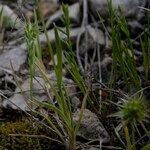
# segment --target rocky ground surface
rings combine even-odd
[[[41,0],[40,3],[41,8],[44,15],[49,38],[52,44],[55,42],[55,38],[53,28],[53,23],[54,23],[63,29],[61,18],[63,14],[61,7],[61,2],[69,4],[69,15],[71,22],[71,35],[70,35],[78,64],[82,75],[87,77],[88,85],[91,86],[90,82],[93,77],[96,81],[100,81],[99,68],[102,69],[101,75],[102,83],[107,86],[111,72],[110,67],[112,63],[112,56],[111,54],[112,42],[103,26],[104,23],[106,29],[111,33],[111,29],[108,17],[109,16],[107,2],[106,0]],[[30,96],[30,87],[29,72],[27,62],[28,57],[26,44],[23,35],[23,29],[25,22],[25,18],[33,21],[34,17],[33,10],[36,9],[35,0],[0,0],[0,11],[3,7],[3,15],[6,18],[2,20],[0,15],[0,122],[3,122],[15,115],[11,112],[30,112],[29,103],[31,103],[26,101]],[[107,93],[104,93],[102,98],[104,99],[103,102],[106,109],[103,114],[97,114],[93,109],[89,108],[85,109],[82,122],[78,132],[78,142],[77,142],[79,149],[86,150],[99,150],[99,141],[102,141],[104,149],[115,149],[116,144],[121,147],[122,143],[119,141],[118,132],[121,132],[117,122],[105,116],[112,114],[114,108],[111,106],[107,106]],[[117,9],[119,5],[122,9],[122,12],[117,11],[118,15],[124,15],[127,19],[127,23],[130,30],[134,48],[134,54],[137,61],[137,69],[140,75],[143,73],[143,66],[141,61],[142,55],[139,45],[139,40],[138,36],[142,34],[145,28],[145,23],[147,19],[146,15],[147,11],[142,8],[148,8],[149,0],[113,0],[112,5],[113,9]],[[63,82],[68,86],[68,92],[72,97],[72,106],[74,110],[73,117],[74,121],[77,122],[80,109],[81,97],[76,94],[77,90],[72,79],[67,76],[66,70],[64,70]],[[46,67],[50,79],[55,83],[56,78],[51,68],[51,62],[47,60],[48,57],[46,52],[47,48],[47,42],[44,33],[41,32],[39,37],[43,52],[43,61]],[[33,82],[34,93],[39,100],[43,101],[47,101],[48,98],[44,90],[42,90],[45,85],[44,81],[37,70],[36,77]],[[99,18],[97,11],[98,11],[103,19],[103,25]],[[31,108],[42,112],[37,105]],[[52,100],[55,96],[50,92]],[[144,141],[140,140],[139,145],[143,142]],[[146,28],[146,32],[150,29]],[[16,78],[19,83],[16,83]],[[41,24],[39,19],[39,25]],[[93,141],[93,144],[89,143]],[[63,35],[61,35],[63,39]],[[119,80],[118,85],[119,87]]]

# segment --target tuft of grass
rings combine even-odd
[[[76,150],[76,135],[82,119],[84,109],[86,105],[86,101],[88,96],[88,92],[87,92],[81,76],[76,63],[72,50],[72,46],[70,38],[70,22],[69,17],[68,6],[66,5],[62,5],[64,14],[63,19],[62,19],[66,27],[66,30],[64,31],[59,28],[55,25],[54,26],[55,39],[56,55],[58,61],[56,65],[54,58],[54,52],[52,48],[51,44],[49,40],[48,35],[45,24],[44,19],[42,12],[38,3],[37,2],[39,13],[39,15],[42,22],[43,30],[45,34],[51,59],[54,67],[54,70],[56,78],[56,83],[53,83],[49,78],[46,72],[46,70],[41,59],[40,47],[39,42],[38,33],[39,35],[37,24],[33,25],[29,22],[26,24],[25,31],[25,37],[28,49],[28,53],[29,57],[28,61],[30,74],[31,84],[31,99],[33,103],[38,103],[41,108],[45,108],[51,111],[52,113],[52,117],[49,116],[45,114],[39,114],[42,115],[47,121],[48,125],[51,129],[53,131],[58,135],[62,142],[68,150],[73,149],[71,150]],[[66,86],[62,81],[62,76],[63,78],[62,71],[63,66],[62,61],[62,44],[63,42],[68,50],[65,54],[68,68],[67,68],[72,76],[73,79],[84,95],[84,96],[81,108],[81,112],[77,124],[73,123],[73,118],[71,106],[71,98],[68,93]],[[40,72],[42,77],[45,81],[45,85],[48,85],[53,93],[54,93],[56,99],[56,103],[54,103],[51,99],[52,103],[44,102],[40,102],[38,99],[34,98],[34,96],[32,92],[32,84],[35,73],[35,68],[38,68]],[[59,31],[66,35],[66,39],[61,39],[59,35]],[[54,124],[52,118],[57,122],[57,126]]]
[[[134,57],[134,52],[133,46],[131,40],[130,33],[128,29],[127,23],[125,17],[122,16],[122,17],[117,16],[117,15],[113,9],[111,0],[107,2],[109,3],[108,4],[110,17],[110,21],[112,30],[111,36],[112,42],[112,56],[113,60],[112,69],[112,76],[113,76],[110,82],[113,84],[114,83],[117,81],[117,77],[118,70],[120,70],[122,74],[123,80],[126,84],[126,88],[130,91],[130,89],[132,85],[134,86],[136,90],[140,90],[141,87],[139,78],[136,67]],[[121,34],[123,34],[126,38],[126,43],[123,42],[121,38]]]
[[[110,39],[111,37],[112,43],[112,56],[113,60],[112,67],[112,71],[110,79],[110,84],[111,88],[117,88],[115,87],[118,77],[118,73],[120,70],[122,78],[122,79],[125,84],[125,91],[130,92],[132,91],[133,87],[135,88],[134,92],[140,91],[142,89],[140,79],[140,77],[137,71],[136,64],[134,57],[134,50],[126,20],[124,16],[118,16],[116,12],[113,10],[112,5],[112,0],[108,0],[109,13],[110,17],[110,22],[112,30],[111,34],[109,34]],[[137,125],[140,124],[143,129],[148,137],[150,137],[150,133],[149,132],[146,128],[145,126],[145,122],[148,121],[148,113],[149,115],[148,106],[148,102],[147,104],[142,96],[138,96],[134,97],[132,96],[127,99],[122,98],[123,102],[119,105],[118,104],[119,110],[119,111],[111,116],[119,117],[123,127],[128,150],[134,150],[136,149],[135,134],[135,130],[137,129]],[[149,37],[147,33],[148,32],[144,32],[144,39],[140,39],[141,48],[143,56],[143,63],[145,74],[145,80],[144,80],[147,84],[148,80],[149,72],[149,42],[150,44]],[[122,42],[122,34],[126,40]],[[102,19],[99,14],[100,20]],[[104,29],[106,30],[105,26]]]
[[[150,43],[150,39],[148,35],[147,36],[148,33],[144,31],[145,33],[144,32],[144,37],[143,41],[141,37],[140,39],[140,43],[142,51],[143,57],[143,64],[145,75],[145,83],[148,83],[149,74],[150,68],[149,51]]]
[[[28,19],[26,22],[24,29],[24,37],[26,42],[28,53],[28,61],[30,77],[30,98],[32,101],[33,93],[33,80],[35,73],[36,67],[34,63],[36,59],[36,57],[40,59],[41,61],[42,57],[41,52],[41,48],[39,40],[39,33],[37,21],[37,16],[35,11],[34,10],[34,15],[35,21],[33,25]]]
[[[148,144],[144,146],[141,150],[149,150],[150,148],[150,144]]]

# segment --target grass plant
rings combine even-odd
[[[145,75],[145,83],[148,83],[149,72],[150,66],[149,54],[150,40],[149,36],[146,34],[149,34],[145,32],[144,35],[144,39],[143,41],[140,37],[140,43],[142,51],[143,57],[143,63]]]
[[[28,53],[28,63],[29,67],[30,83],[30,100],[33,100],[33,80],[35,73],[36,67],[34,61],[35,63],[36,57],[39,58],[40,61],[42,57],[41,52],[41,48],[39,40],[39,33],[37,21],[37,16],[34,10],[34,15],[35,21],[33,25],[29,20],[26,20],[26,23],[24,29],[24,35],[27,47]]]
[[[126,84],[126,88],[130,91],[132,89],[130,89],[132,85],[134,86],[136,90],[140,90],[141,87],[139,78],[136,67],[134,57],[134,51],[133,46],[131,41],[130,32],[129,32],[126,20],[124,16],[118,16],[115,12],[112,7],[112,0],[108,1],[109,12],[110,18],[110,22],[112,30],[111,36],[112,44],[112,59],[113,57],[112,73],[111,84],[115,83],[117,80],[118,75],[118,70],[120,70],[121,71],[123,80]],[[122,40],[121,34],[123,34],[125,37],[127,42],[125,44]]]
[[[112,75],[110,79],[110,84],[111,88],[116,88],[115,86],[117,81],[118,75],[118,69],[121,73],[123,81],[125,84],[125,91],[132,92],[133,85],[135,89],[134,92],[136,92],[142,89],[141,84],[140,77],[137,71],[136,64],[134,57],[134,50],[126,20],[126,18],[122,15],[123,16],[118,16],[114,9],[113,11],[112,4],[112,0],[108,0],[109,13],[110,17],[110,22],[112,30],[111,35],[109,33],[109,37],[111,37],[112,43],[112,56],[113,60],[112,69]],[[136,150],[135,132],[137,128],[138,125],[140,124],[148,138],[150,138],[150,133],[146,127],[145,128],[145,123],[148,122],[149,116],[148,118],[149,113],[148,109],[149,103],[144,100],[143,96],[139,96],[134,97],[132,96],[127,99],[121,98],[123,101],[121,105],[119,105],[119,107],[120,111],[112,115],[121,119],[121,122],[123,126],[124,134],[126,141],[126,145],[128,150]],[[149,44],[150,42],[148,32],[144,32],[144,39],[140,38],[140,42],[143,58],[143,62],[145,79],[144,80],[146,84],[148,84],[149,74],[149,49],[150,45]],[[149,144],[142,148],[145,149],[149,149]],[[126,40],[126,42],[122,40],[122,34]],[[99,16],[100,20],[102,19],[99,13]],[[103,28],[106,30],[106,27]],[[121,10],[120,8],[120,12],[121,14]]]
[[[35,99],[33,94],[31,94],[31,99],[33,99],[36,103],[40,104],[40,106],[52,111],[53,113],[53,118],[57,123],[57,127],[53,122],[51,117],[43,114],[41,114],[47,121],[49,125],[55,133],[57,133],[62,142],[68,150],[76,150],[76,135],[83,115],[83,111],[85,107],[88,94],[85,89],[84,84],[81,79],[81,78],[77,65],[73,56],[72,53],[66,53],[66,59],[69,66],[68,70],[72,76],[75,81],[75,82],[84,94],[84,98],[82,104],[81,111],[78,122],[76,124],[73,122],[71,104],[71,99],[68,93],[65,85],[62,81],[62,65],[63,67],[62,60],[62,42],[65,43],[66,47],[68,51],[72,52],[72,46],[70,38],[70,25],[68,7],[69,6],[63,5],[63,9],[64,15],[63,20],[66,26],[66,30],[64,31],[63,31],[55,25],[54,26],[54,30],[56,42],[55,46],[56,48],[57,63],[55,62],[54,57],[54,52],[52,48],[51,44],[49,40],[43,16],[39,5],[38,4],[39,15],[42,22],[44,32],[47,40],[49,52],[53,63],[55,75],[56,77],[56,83],[52,83],[52,82],[47,75],[46,70],[40,58],[42,58],[38,55],[39,47],[38,49],[39,44],[37,27],[30,24],[30,22],[26,24],[25,31],[25,36],[28,49],[29,60],[28,61],[30,73],[31,83],[32,84],[33,80],[35,73],[36,66],[39,70],[43,79],[45,80],[45,84],[48,84],[55,96],[57,105],[54,103],[40,102],[39,100]],[[66,39],[61,39],[59,36],[59,32],[61,32],[66,35]],[[32,91],[32,86],[31,84],[31,93]]]

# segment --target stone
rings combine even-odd
[[[27,55],[25,49],[21,49],[20,47],[16,47],[11,50],[6,51],[1,54],[0,57],[0,68],[4,68],[10,70],[19,71],[19,70],[22,64],[23,65],[26,61]],[[12,68],[13,66],[13,70]]]
[[[94,28],[90,26],[88,26],[87,29],[89,34],[92,38],[94,42],[100,44],[102,46],[104,46],[106,41],[105,40],[104,33],[99,29]]]
[[[2,105],[5,108],[9,108],[7,107],[14,109],[20,109],[24,111],[27,111],[31,109],[31,108],[34,109],[36,108],[36,106],[32,104],[31,100],[29,100],[30,98],[30,79],[28,79],[23,82],[23,83],[20,87],[18,86],[15,91],[13,96],[8,99],[5,99]],[[43,95],[44,93],[43,87],[45,82],[43,81],[45,80],[39,77],[35,77],[37,78],[33,79],[33,91],[32,91],[34,96],[41,101],[42,101],[47,97]]]
[[[142,13],[141,8],[140,10],[139,6],[144,7],[146,5],[146,1],[148,0],[112,0],[112,6],[113,10],[115,10],[119,15],[123,15],[127,17],[136,17],[134,18],[138,17],[139,13]],[[107,0],[88,0],[90,9],[94,16],[97,17],[98,17],[98,11],[99,13],[102,17],[103,19],[107,19],[107,18],[109,15]],[[120,7],[122,11],[121,14],[118,10],[119,6]]]
[[[85,109],[83,113],[83,117],[78,131],[77,134],[77,136],[79,136],[87,140],[93,140],[102,141],[104,143],[108,142],[110,138],[108,133],[102,124],[99,120],[96,114],[87,109]],[[75,123],[76,124],[79,118],[80,113],[80,109],[76,109],[78,110],[74,113],[73,114],[73,120]]]
[[[10,27],[18,29],[22,28],[23,24],[21,20],[19,19],[18,15],[14,13],[12,9],[6,5],[1,5],[0,3],[0,13],[2,9],[3,10],[2,15],[4,18],[4,20],[3,20],[5,24],[3,25],[6,27]]]
[[[71,23],[76,24],[76,25],[79,24],[81,15],[80,14],[80,4],[79,3],[75,3],[71,5],[68,7],[69,11],[68,9],[69,13],[69,16]],[[61,9],[57,11],[50,17],[49,18],[46,22],[46,27],[48,28],[55,22],[59,20],[60,20],[63,15],[63,10]]]
[[[49,17],[47,16],[51,15],[56,12],[56,11],[59,7],[60,6],[59,4],[59,0],[40,0],[39,3],[39,5],[43,15],[45,16],[43,17]],[[27,17],[27,18],[32,20],[34,17],[34,10],[36,7],[36,0],[18,0],[18,4],[22,13]]]
[[[38,103],[33,100],[34,101],[31,101],[30,94],[30,79],[26,79],[21,85],[22,86],[18,86],[15,91],[13,96],[8,99],[5,99],[3,102],[2,106],[5,108],[20,109],[24,111],[30,111],[30,109],[34,110],[39,107]],[[33,80],[33,87],[32,91],[33,97],[37,99],[37,100],[41,102],[43,101],[51,103],[54,103],[54,94],[53,94],[49,84],[46,83],[42,77],[35,77]],[[70,95],[76,92],[76,89],[74,85],[72,80],[66,79],[68,78],[63,77],[63,82],[65,86],[66,84],[66,89],[67,91]],[[52,83],[55,84],[56,80],[56,78],[54,74],[53,74],[48,75],[48,76]],[[45,90],[46,88],[49,92],[49,95],[46,94]]]

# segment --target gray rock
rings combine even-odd
[[[144,7],[146,5],[146,1],[148,0],[112,0],[112,8],[117,11],[118,14],[122,15],[129,17],[134,17],[136,18],[139,14],[140,12],[141,14],[141,11],[139,7],[140,6]],[[107,0],[88,0],[90,9],[96,18],[97,16],[98,18],[97,12],[99,12],[101,16],[105,19],[109,16]],[[119,6],[121,8],[122,12],[121,14],[120,14],[118,10]]]
[[[94,42],[96,42],[101,45],[104,46],[105,44],[105,40],[104,33],[99,29],[94,28],[90,26],[88,26],[87,29],[89,34],[92,38]]]
[[[4,26],[6,27],[10,26],[11,27],[18,29],[22,28],[23,24],[22,22],[17,15],[18,14],[15,14],[11,8],[6,5],[1,5],[0,3],[0,12],[3,8],[2,16],[6,18],[5,19],[4,22],[7,18],[7,26],[5,23]]]
[[[109,135],[106,130],[102,124],[99,120],[97,116],[94,113],[87,109],[84,110],[84,111],[82,120],[78,131],[77,135],[85,139],[90,140],[95,140],[100,141],[100,140],[105,143],[106,142],[108,142],[110,138]],[[80,113],[80,109],[78,109],[73,115],[73,119],[76,124],[79,118]]]
[[[26,111],[30,109],[30,108],[35,109],[37,106],[32,103],[29,99],[30,99],[30,79],[26,79],[28,80],[25,80],[21,86],[16,88],[15,93],[13,96],[8,99],[4,100],[2,106],[5,108],[10,107],[8,108],[16,109],[20,109],[24,111]],[[45,80],[39,77],[36,77],[33,81],[33,91],[32,91],[35,97],[41,101],[42,101],[47,98],[46,97],[45,95],[44,97],[44,92],[43,87],[45,82],[43,81]]]
[[[79,27],[75,28],[70,28],[70,39],[73,41],[75,41],[78,35],[81,31],[81,28]],[[48,35],[49,39],[51,42],[52,43],[56,42],[55,41],[55,37],[54,30],[52,29],[48,31]],[[41,35],[40,33],[39,39],[41,44],[45,45],[47,42],[46,38],[44,33],[42,33]],[[59,34],[60,38],[65,39],[66,37],[63,33],[59,32]],[[25,44],[22,44],[21,47],[25,47]],[[65,31],[65,28],[60,28],[64,31]]]
[[[19,70],[22,64],[23,65],[25,63],[27,56],[26,52],[25,50],[18,47],[17,49],[17,47],[13,49],[5,52],[0,55],[0,67],[3,68],[10,70],[12,70],[12,67],[13,65],[13,70],[15,71],[19,71]],[[12,66],[10,65],[12,64]]]
[[[72,99],[72,106],[75,112],[77,109],[78,109],[81,104],[80,100],[78,99],[80,98],[78,98],[74,96],[75,97],[72,97],[71,101]]]
[[[80,7],[79,3],[75,3],[73,4],[68,7],[69,11],[69,16],[71,23],[79,24],[80,20],[80,15],[81,17],[80,12]],[[56,21],[60,19],[63,15],[63,10],[61,9],[56,12],[47,20],[46,25],[48,27],[54,23]]]
[[[9,99],[5,99],[3,102],[2,106],[5,108],[20,109],[24,111],[30,111],[30,109],[35,110],[38,106],[37,102],[33,101],[31,101],[30,94],[30,79],[26,79],[21,86],[16,88],[15,94],[11,97]],[[54,100],[54,95],[51,90],[50,85],[49,85],[45,82],[43,78],[39,77],[35,77],[35,79],[33,79],[33,86],[32,93],[34,97],[35,98],[39,101],[47,101],[51,103],[54,103],[53,98]],[[73,81],[66,78],[63,78],[63,81],[66,86],[67,84],[66,89],[69,94],[75,93],[76,91],[74,84],[73,83],[72,85]],[[48,76],[50,78],[52,83],[55,84],[56,80],[56,79],[53,73]],[[44,89],[47,89],[49,92],[49,96],[46,94]]]

